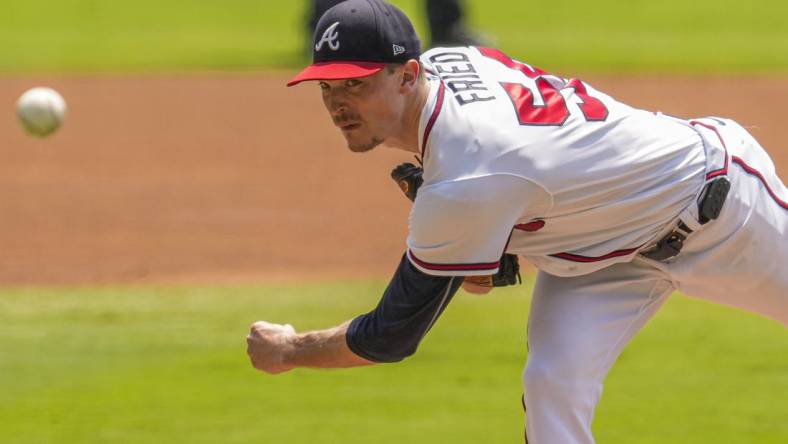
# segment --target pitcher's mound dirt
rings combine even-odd
[[[0,285],[131,282],[218,282],[280,278],[388,277],[404,249],[409,204],[388,176],[393,165],[413,158],[407,153],[381,148],[363,155],[350,153],[324,111],[315,84],[286,89],[284,75],[216,75],[123,77],[2,78],[0,86]],[[774,156],[783,179],[788,171],[788,139],[783,108],[788,101],[788,78],[611,78],[586,78],[598,88],[632,105],[686,117],[712,115],[733,117],[748,126]],[[37,140],[24,135],[14,116],[13,101],[27,88],[41,84],[58,88],[70,104],[65,127],[51,139]]]

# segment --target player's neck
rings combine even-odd
[[[419,135],[419,126],[423,110],[426,104],[429,93],[429,82],[425,79],[420,79],[418,88],[412,98],[407,105],[401,122],[399,131],[394,135],[387,138],[386,143],[387,146],[415,153],[420,153]]]

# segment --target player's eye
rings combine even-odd
[[[326,90],[330,89],[330,86],[325,82],[319,82],[319,85],[322,90]]]
[[[349,79],[345,81],[345,86],[349,88],[360,85],[362,82],[356,79]]]

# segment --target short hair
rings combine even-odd
[[[398,68],[403,66],[406,62],[400,63],[386,63],[386,70],[388,74],[393,74]],[[419,72],[419,80],[426,78],[425,70],[423,65],[420,60],[416,59],[418,61],[420,69]]]

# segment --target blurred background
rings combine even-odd
[[[204,70],[246,70],[295,68],[305,61],[304,34],[313,0],[282,2],[262,0],[189,1],[185,0],[72,0],[23,2],[3,0],[0,20],[1,70],[8,72],[134,72]],[[720,73],[785,72],[788,66],[788,40],[785,29],[788,5],[778,0],[694,2],[667,0],[661,2],[600,0],[592,3],[570,0],[556,0],[547,5],[530,1],[496,0],[481,1],[463,0],[468,27],[492,38],[496,47],[554,71],[608,72],[674,72]],[[429,0],[403,0],[393,2],[411,16],[418,31],[429,42],[425,3]]]
[[[412,157],[386,148],[364,155],[350,153],[322,107],[317,86],[284,87],[289,76],[306,64],[312,1],[188,0],[0,0],[0,443],[237,442],[281,440],[285,442],[522,442],[521,372],[526,357],[525,338],[533,270],[526,270],[523,286],[497,291],[484,299],[460,293],[414,357],[400,364],[333,372],[299,370],[275,378],[255,373],[246,360],[244,338],[252,321],[291,322],[299,330],[327,327],[374,308],[404,249],[409,203],[388,176],[391,167]],[[438,37],[428,15],[429,0],[393,1],[409,14],[425,41],[474,39],[555,74],[580,78],[630,105],[685,117],[712,115],[731,117],[748,127],[772,155],[783,181],[788,173],[788,132],[783,121],[788,100],[788,4],[777,1],[553,1],[548,4],[521,0],[462,1],[461,27]],[[782,326],[756,316],[676,295],[627,349],[611,373],[595,422],[595,436],[603,443],[788,443],[788,336]],[[15,115],[15,101],[26,89],[42,85],[56,88],[70,106],[64,126],[47,139],[25,135]]]

